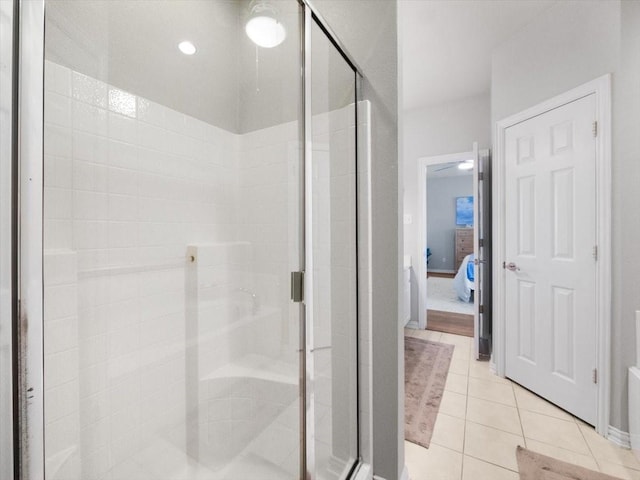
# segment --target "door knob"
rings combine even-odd
[[[503,262],[503,268],[504,268],[511,271],[519,271],[520,269],[515,263],[511,262],[507,264],[505,263],[507,262]]]

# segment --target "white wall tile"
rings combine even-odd
[[[77,160],[73,160],[73,186],[75,190],[95,192],[107,192],[108,188],[108,167],[105,165],[88,162],[90,161]]]
[[[108,142],[105,137],[81,131],[74,130],[73,135],[73,155],[74,159],[88,161],[86,162],[105,164],[108,162]]]
[[[79,343],[79,360],[83,368],[87,368],[93,366],[106,362],[107,358],[107,334],[98,335],[84,339],[83,342]]]
[[[108,112],[108,135],[111,139],[133,144],[137,142],[137,122],[132,118],[112,112]]]
[[[91,249],[98,249],[107,248],[108,244],[108,226],[106,221],[87,221],[77,220],[73,222],[73,248],[78,250]]]
[[[57,353],[46,355],[45,360],[46,367],[45,389],[52,388],[66,383],[78,378],[78,349],[74,348]]]
[[[49,61],[45,59],[45,90],[53,92],[69,97],[71,94],[71,73],[70,69]]]
[[[45,155],[44,166],[44,185],[49,187],[70,188],[72,187],[72,162],[70,157],[56,157],[48,155]]]
[[[138,151],[135,145],[112,140],[109,140],[109,161],[111,166],[132,169],[136,169],[138,165]]]
[[[77,296],[77,287],[75,283],[61,285],[51,285],[44,289],[44,299],[46,306],[44,318],[45,322],[53,320],[76,316],[78,307]]]
[[[110,167],[108,171],[108,191],[111,193],[137,196],[138,192],[138,172],[132,170],[127,168]]]
[[[137,103],[136,96],[122,90],[112,87],[108,87],[108,107],[110,111],[119,114],[136,119],[137,113]]]
[[[74,218],[80,220],[108,220],[108,194],[83,190],[77,190],[73,192],[73,206]]]
[[[53,252],[45,250],[43,258],[44,266],[44,283],[45,287],[56,285],[69,284],[76,283],[77,279],[77,258],[76,253],[70,250],[64,251],[57,251]]]
[[[77,415],[71,414],[46,424],[45,428],[46,432],[44,449],[48,456],[52,456],[71,447],[77,446],[79,435],[79,423]]]
[[[72,146],[70,131],[69,129],[54,125],[46,124],[44,130],[44,147],[45,153],[49,156],[63,157],[67,158],[71,156]]]
[[[44,219],[72,220],[72,192],[70,189],[66,189],[50,187],[44,187],[44,194],[48,201],[44,202],[43,209]]]
[[[107,108],[107,86],[105,83],[80,73],[74,71],[72,74],[72,97],[76,100],[103,108]]]
[[[68,128],[71,128],[71,100],[69,97],[52,92],[45,92],[45,98],[44,115],[45,123],[49,123]]]
[[[137,245],[137,222],[109,222],[108,227],[108,244],[109,248],[133,247]]]
[[[73,233],[72,222],[67,220],[62,220],[44,219],[44,249],[58,249],[73,248],[72,231]]]
[[[138,218],[138,200],[137,196],[125,195],[118,195],[110,194],[108,198],[108,204],[109,220],[120,221],[136,221]]]
[[[78,412],[79,408],[79,381],[76,379],[67,383],[47,389],[44,396],[45,402],[45,414],[48,424],[61,418]]]
[[[47,321],[44,325],[44,351],[46,355],[62,352],[78,347],[78,318],[74,316],[70,317]],[[77,373],[78,368],[76,364],[75,369]]]
[[[107,111],[103,108],[98,107],[78,101],[73,101],[72,108],[72,120],[74,129],[75,129],[101,136],[106,136],[108,132],[108,124]]]

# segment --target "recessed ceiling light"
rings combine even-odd
[[[196,47],[191,42],[187,41],[182,41],[184,42],[179,43],[178,47],[180,51],[186,55],[193,55],[196,51]]]

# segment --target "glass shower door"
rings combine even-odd
[[[311,170],[311,246],[313,259],[311,272],[313,285],[313,326],[311,334],[314,402],[313,407],[313,478],[326,479],[345,479],[358,460],[358,349],[357,266],[356,143],[356,72],[318,24],[313,21],[311,29],[311,131],[312,137],[311,164],[306,164]]]
[[[269,49],[244,33],[255,1],[97,1],[51,0],[45,1],[44,164],[44,450],[46,480],[297,479],[301,468],[300,366],[300,305],[290,303],[289,272],[300,270],[302,248],[300,114],[300,4],[295,0],[270,1],[282,29]]]

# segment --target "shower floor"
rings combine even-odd
[[[158,438],[124,462],[112,469],[105,477],[115,480],[221,480],[232,478],[258,478],[266,480],[287,479],[297,479],[299,475],[298,456],[298,445],[299,435],[296,430],[288,428],[283,424],[293,415],[296,422],[299,403],[295,402],[266,428],[242,451],[228,463],[217,465],[205,465],[197,460],[188,456],[184,449],[163,439]]]
[[[297,429],[299,418],[299,404],[297,400],[288,407],[232,460],[226,464],[214,465],[205,465],[197,460],[188,456],[183,449],[163,439],[159,438],[107,473],[104,477],[113,480],[218,480],[253,478],[263,480],[294,480],[299,478],[299,433]],[[322,480],[337,480],[338,474],[334,475],[326,468],[322,468],[330,462],[330,448],[316,450],[316,463],[318,467],[318,478]],[[328,415],[323,415],[321,419],[326,419]]]

